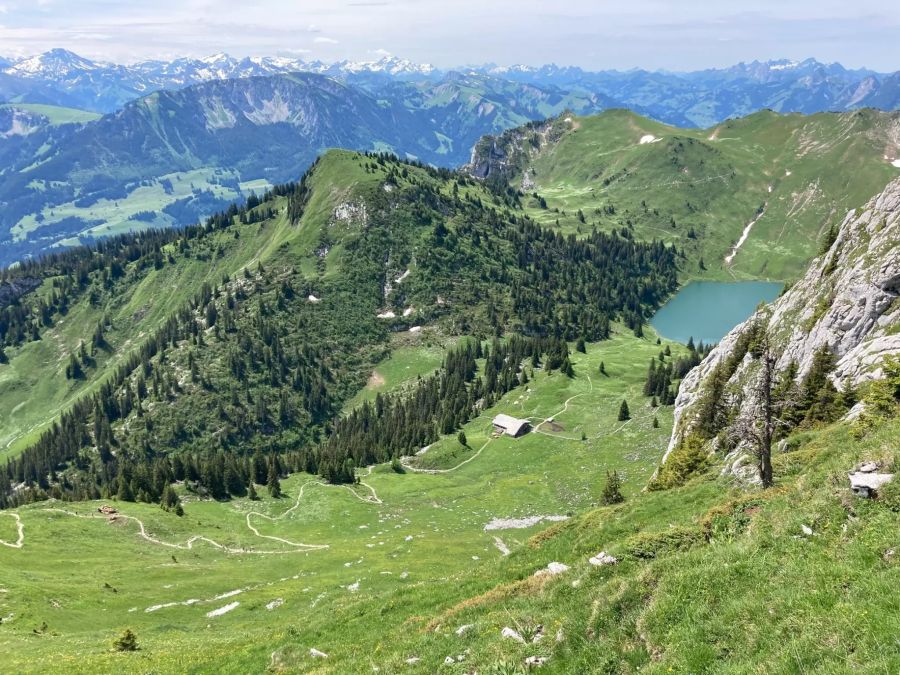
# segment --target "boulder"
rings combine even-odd
[[[869,498],[873,497],[882,486],[889,482],[894,478],[894,474],[858,471],[848,474],[851,489],[859,496]]]

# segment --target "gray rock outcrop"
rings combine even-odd
[[[696,424],[696,404],[712,371],[731,354],[740,338],[756,321],[765,326],[778,354],[776,369],[783,372],[792,361],[798,365],[798,378],[803,378],[810,369],[816,351],[826,345],[837,358],[837,364],[830,376],[838,390],[847,383],[854,385],[883,376],[881,365],[886,355],[900,354],[900,238],[900,179],[896,179],[863,207],[847,214],[829,251],[813,261],[804,277],[771,304],[759,310],[747,321],[733,329],[707,357],[683,379],[675,405],[675,425],[664,462],[679,441]],[[741,447],[726,460],[726,469],[743,478],[753,477]],[[751,358],[748,354],[736,368],[729,381],[729,386],[736,388],[748,382],[751,376]],[[741,406],[755,405],[751,397],[744,397]]]

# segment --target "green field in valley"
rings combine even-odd
[[[223,502],[186,500],[183,519],[149,505],[115,503],[121,514],[111,521],[96,512],[101,503],[42,503],[1,514],[0,537],[7,545],[17,541],[16,522],[22,523],[23,547],[0,546],[0,565],[11,572],[2,581],[0,647],[16,672],[64,667],[81,672],[110,672],[120,669],[255,671],[283,660],[291,670],[313,667],[305,659],[313,646],[352,664],[366,651],[379,663],[377,638],[357,615],[378,604],[387,614],[380,622],[396,631],[426,605],[455,596],[459,575],[496,573],[507,551],[520,549],[534,533],[597,504],[607,470],[618,469],[629,497],[641,489],[663,453],[671,425],[671,408],[652,409],[640,393],[646,362],[660,353],[654,340],[617,334],[611,341],[588,345],[587,354],[573,353],[576,378],[536,371],[527,389],[520,387],[464,427],[469,447],[461,447],[455,435],[440,440],[399,475],[386,464],[361,471],[362,483],[356,486],[329,486],[308,475],[297,475],[284,482],[285,498]],[[520,439],[492,438],[490,421],[498,411],[553,422]],[[416,372],[436,362],[434,346],[417,352],[407,346],[378,368],[393,386],[403,386],[398,364],[409,356]],[[130,659],[109,651],[110,640],[127,626],[136,632],[143,648]],[[628,397],[634,418],[624,423],[616,420],[621,399]],[[340,620],[356,638],[333,629]],[[368,660],[351,672],[371,670]],[[78,555],[61,556],[61,545]],[[534,518],[527,528],[514,520]],[[603,360],[608,377],[597,372]]]

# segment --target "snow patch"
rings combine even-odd
[[[213,598],[214,601],[229,598],[241,593],[246,589],[238,589],[231,591],[218,595]]]
[[[725,264],[730,265],[734,259],[738,251],[747,239],[753,227],[764,214],[765,212],[765,208],[762,209],[754,219],[749,222],[744,229],[739,239],[728,255],[724,259]]]
[[[403,317],[407,317],[409,316],[415,311],[413,307],[408,307],[410,308],[406,308],[403,312]]]
[[[520,518],[494,518],[483,527],[484,531],[512,529],[523,529],[531,527],[544,521],[549,522],[558,522],[568,520],[568,516],[562,515],[539,515]]]
[[[896,159],[891,162],[891,163],[893,167],[900,168],[900,159]]]
[[[410,334],[411,333],[416,333],[421,331],[423,327],[419,326],[414,326],[409,329]]]
[[[240,602],[236,601],[215,610],[210,611],[206,615],[207,618],[212,618],[220,616],[231,611],[239,606]]]
[[[266,604],[266,610],[273,610],[283,605],[285,601],[281,598],[278,598]]]
[[[661,139],[651,134],[646,134],[640,138],[639,143],[641,145],[645,144],[654,143],[660,141]]]
[[[313,303],[317,303],[321,301],[321,299],[316,296],[312,294],[310,294],[307,298],[309,302]]]
[[[377,318],[382,319],[392,319],[396,317],[396,314],[392,311],[388,310],[388,311],[377,314]]]

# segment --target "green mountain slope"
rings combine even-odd
[[[607,230],[625,225],[641,238],[661,238],[684,249],[690,262],[683,271],[687,278],[763,278],[786,281],[799,275],[828,231],[846,212],[882,189],[899,171],[887,158],[893,158],[900,143],[898,114],[864,110],[847,114],[781,115],[764,111],[705,130],[680,129],[663,125],[626,111],[609,111],[593,117],[566,117],[483,140],[475,149],[470,171],[481,178],[491,174],[533,197],[525,202],[533,218],[568,232],[589,232],[593,226]]]
[[[245,210],[225,213],[183,235],[159,233],[117,240],[95,253],[77,252],[9,271],[11,282],[40,281],[41,287],[12,301],[5,310],[3,329],[8,363],[2,366],[3,430],[8,458],[32,447],[12,468],[13,481],[25,480],[38,490],[89,491],[119,480],[104,468],[115,454],[143,463],[177,449],[191,451],[268,449],[301,454],[294,460],[316,472],[315,443],[385,351],[392,333],[413,334],[425,326],[449,335],[490,335],[512,330],[543,340],[607,338],[614,320],[637,329],[675,287],[676,264],[673,252],[660,244],[636,244],[625,237],[601,235],[585,240],[566,239],[537,226],[466,177],[404,164],[384,158],[337,151],[327,154],[298,185],[284,187]],[[88,469],[89,482],[60,486],[44,474],[66,468],[80,476]],[[372,447],[353,459],[367,462],[398,450]],[[550,342],[533,345],[546,353]],[[507,391],[509,383],[489,385]],[[160,483],[150,493],[158,500]]]

